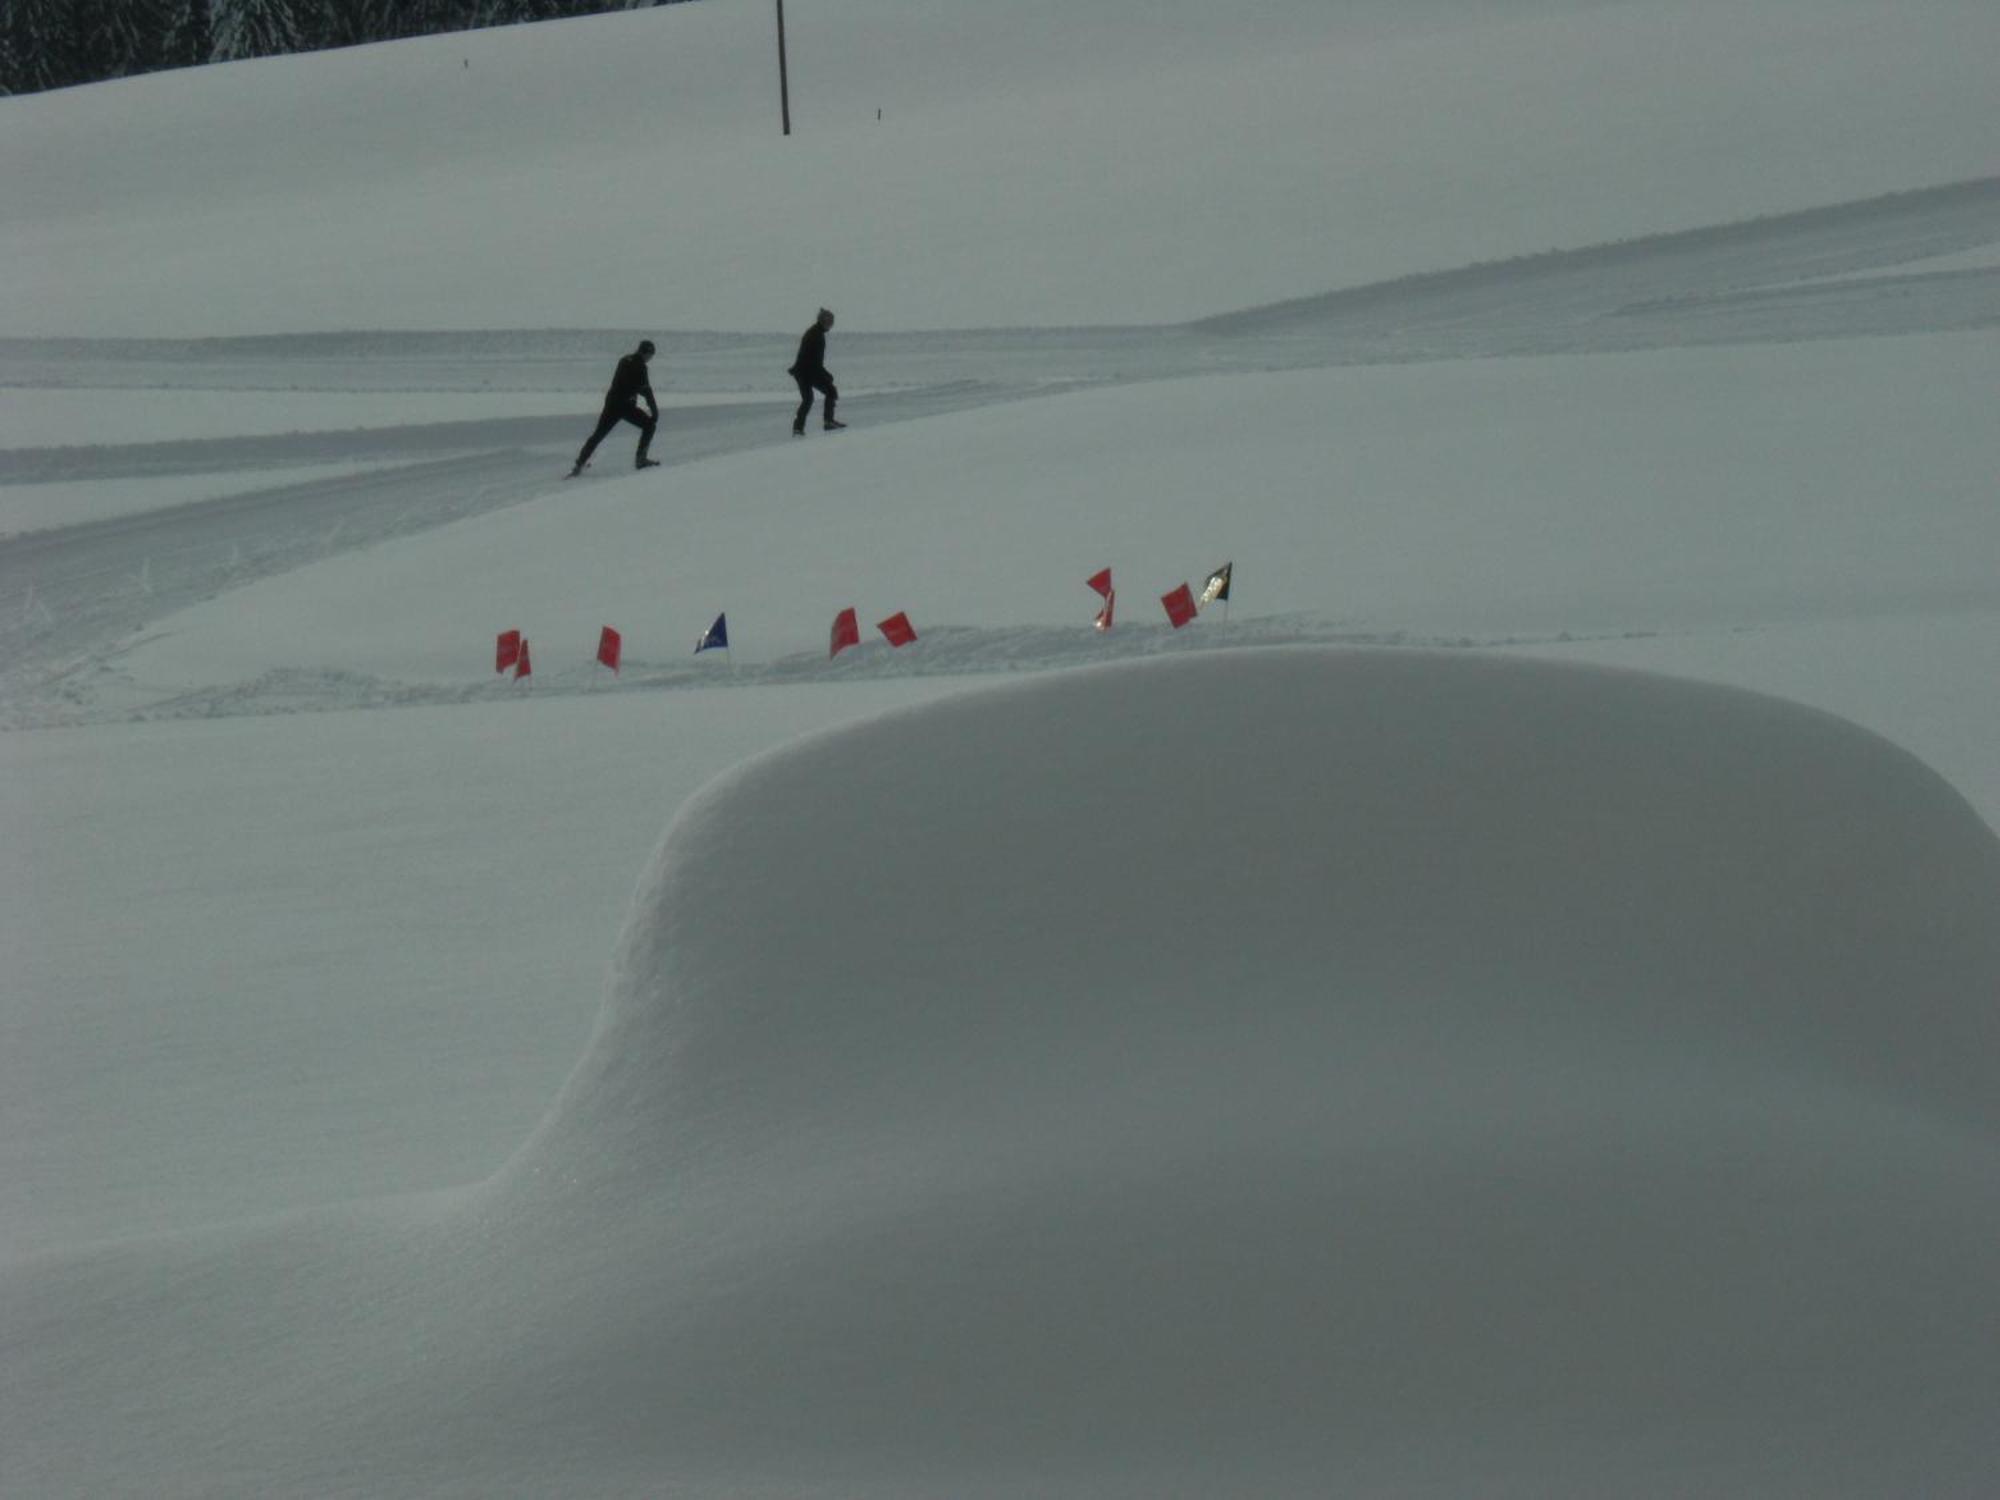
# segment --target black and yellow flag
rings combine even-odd
[[[1227,601],[1230,597],[1231,574],[1233,563],[1226,562],[1209,575],[1198,602],[1204,606],[1217,600]]]

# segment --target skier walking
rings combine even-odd
[[[641,469],[659,466],[659,461],[648,458],[648,449],[657,427],[659,409],[649,381],[647,365],[656,350],[652,340],[642,340],[634,351],[618,361],[597,426],[583,446],[568,477],[576,477],[587,467],[596,448],[619,422],[627,420],[640,428],[634,467]],[[641,411],[642,399],[648,411]]]
[[[824,394],[823,428],[828,431],[843,429],[847,424],[836,420],[835,413],[838,391],[824,363],[826,334],[834,325],[834,313],[821,307],[815,321],[802,336],[794,365],[788,371],[796,381],[801,395],[792,430],[795,436],[803,436],[807,418],[813,406],[815,390]]]

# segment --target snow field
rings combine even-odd
[[[1497,659],[1303,650],[1120,666],[917,707],[749,760],[685,806],[640,887],[594,1042],[534,1140],[485,1188],[17,1264],[0,1288],[22,1375],[7,1437],[35,1465],[59,1451],[27,1438],[80,1408],[137,1414],[43,1473],[103,1490],[160,1461],[212,1477],[214,1453],[280,1487],[410,1493],[628,1489],[669,1474],[676,1493],[928,1493],[956,1473],[978,1494],[1034,1485],[1082,1495],[1160,1492],[1195,1472],[1271,1494],[1318,1494],[1333,1471],[1385,1490],[1881,1492],[1976,1493],[1990,1475],[1993,1182],[1992,988],[2000,979],[2000,843],[1947,786],[1898,749],[1828,717],[1707,686]],[[1119,755],[1129,730],[1172,753]]]
[[[1164,322],[1421,271],[1811,207],[1991,173],[1996,139],[1985,60],[2000,50],[2000,16],[1980,5],[1839,0],[1755,10],[1718,0],[1655,6],[1536,0],[1496,4],[1245,0],[1220,13],[1202,0],[1022,0],[997,8],[860,0],[788,16],[795,134],[779,135],[773,8],[762,0],[703,0],[703,4],[540,27],[511,28],[235,66],[210,88],[165,75],[20,102],[0,143],[0,245],[15,273],[0,290],[0,328],[15,334],[205,336],[362,328],[679,327],[782,331],[830,304],[858,329]]]
[[[1124,629],[1164,626],[1157,596],[1231,558],[1239,564],[1237,608],[1252,615],[1316,616],[1320,629],[1470,633],[1661,631],[1875,611],[1921,614],[1995,603],[1990,488],[2000,444],[1966,441],[2000,372],[2000,344],[1983,335],[1873,342],[1220,377],[1126,387],[797,442],[712,465],[574,485],[548,503],[511,510],[269,581],[184,613],[118,666],[146,696],[250,683],[276,668],[449,692],[488,673],[492,635],[516,627],[538,644],[537,680],[584,680],[600,626],[615,624],[638,663],[682,660],[716,611],[729,610],[736,654],[749,665],[823,654],[832,615],[854,603],[867,626],[904,608],[919,628],[972,630],[1032,667],[1049,625],[1076,622],[1076,659],[1092,651],[1090,573],[1113,566]],[[630,437],[609,439],[602,465],[623,463]],[[921,670],[923,640],[897,665]],[[243,632],[246,607],[266,626]]]
[[[1003,7],[864,0],[790,6],[798,136],[777,137],[768,0],[704,3],[0,100],[0,530],[87,518],[0,545],[0,1487],[13,1495],[1614,1495],[1988,1496],[1997,1491],[2000,886],[1994,247],[1997,12],[1952,0],[1824,0],[1802,7],[1457,0],[1029,0]],[[612,355],[646,333],[669,357],[667,470],[562,484]],[[790,443],[775,356],[824,302],[855,431]],[[1169,633],[1154,598],[1232,559],[1233,611]],[[824,660],[828,621],[910,611],[923,638]],[[492,635],[514,625],[536,643],[535,679],[493,679]],[[1085,576],[1110,564],[1121,625],[1097,637]],[[622,679],[586,665],[603,623],[627,633]],[[688,655],[726,608],[734,660]]]

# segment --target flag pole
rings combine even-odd
[[[783,133],[787,137],[792,133],[789,109],[788,77],[784,17],[784,0],[776,0],[777,35],[781,91],[781,110]]]

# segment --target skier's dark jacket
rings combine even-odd
[[[605,398],[606,410],[622,410],[643,396],[649,405],[655,404],[645,361],[636,353],[621,357],[616,367],[613,380]]]
[[[795,377],[809,377],[825,374],[824,358],[826,338],[825,331],[816,322],[807,329],[800,342],[797,359],[788,372]]]

